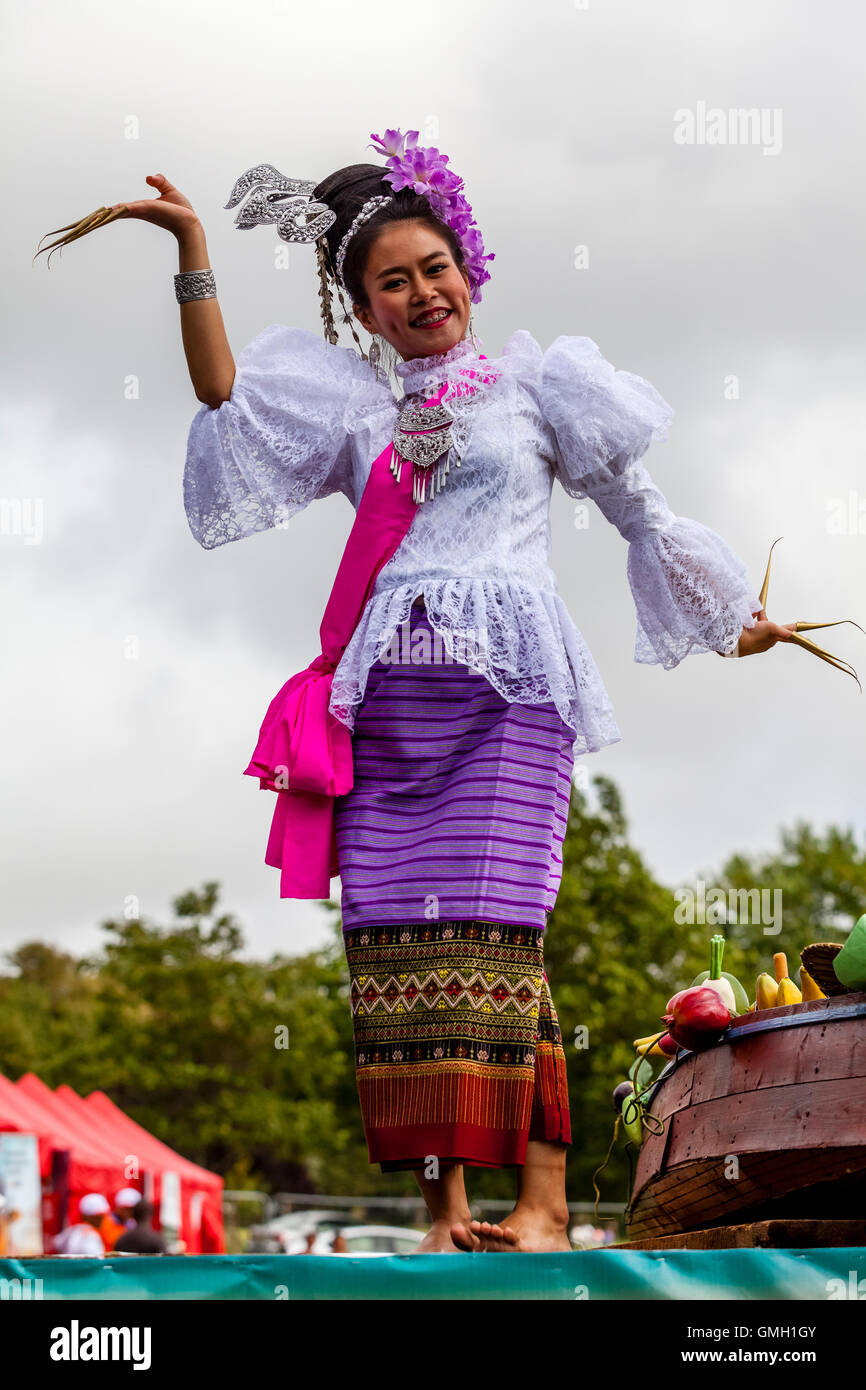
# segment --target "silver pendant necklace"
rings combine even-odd
[[[403,461],[413,464],[412,500],[420,504],[443,489],[450,470],[450,456],[453,450],[454,442],[451,426],[455,417],[442,403],[433,406],[410,404],[401,409],[394,427],[392,439],[394,446],[390,468],[397,482],[401,479]],[[460,458],[455,456],[455,466],[460,467]]]

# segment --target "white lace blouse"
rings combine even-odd
[[[739,558],[710,527],[673,513],[640,461],[653,439],[663,437],[674,413],[655,388],[637,375],[614,369],[590,338],[559,336],[545,353],[526,329],[511,334],[500,357],[482,361],[468,339],[443,354],[401,362],[396,369],[405,393],[424,399],[466,367],[497,376],[470,396],[449,399],[462,464],[451,468],[444,488],[420,505],[400,546],[382,570],[333,679],[330,711],[351,729],[371,665],[384,653],[420,594],[448,657],[478,668],[506,700],[533,703],[552,701],[574,733],[575,756],[621,740],[610,699],[586,643],[571,618],[548,562],[551,545],[549,513],[554,478],[573,499],[591,498],[628,541],[627,573],[638,617],[634,660],[672,668],[691,652],[733,652],[742,629],[753,626],[760,604]],[[341,490],[357,509],[373,460],[389,442],[399,402],[353,349],[335,347],[311,331],[275,324],[265,329],[239,354],[231,397],[216,409],[202,405],[190,427],[184,476],[184,505],[193,537],[207,549],[280,525],[312,501]]]

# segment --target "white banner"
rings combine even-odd
[[[43,1254],[42,1228],[42,1189],[39,1165],[38,1141],[36,1135],[3,1131],[0,1135],[0,1238],[0,1257],[10,1258],[39,1256]]]

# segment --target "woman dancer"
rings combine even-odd
[[[561,336],[544,352],[527,330],[515,330],[495,359],[481,353],[471,316],[491,261],[448,157],[417,145],[417,131],[371,137],[387,163],[344,167],[316,186],[261,164],[238,178],[228,208],[245,201],[236,225],[274,224],[284,240],[315,242],[324,336],[273,323],[232,359],[201,223],[188,201],[160,174],[148,178],[159,197],[112,208],[109,215],[145,218],[173,232],[179,242],[181,330],[199,409],[190,430],[184,479],[185,506],[192,534],[207,549],[281,525],[313,500],[341,490],[358,513],[322,624],[322,655],[273,697],[247,772],[278,795],[266,862],[281,869],[281,895],[323,898],[339,870],[360,1102],[371,1163],[415,1172],[432,1220],[420,1251],[569,1249],[564,1163],[571,1133],[562,1038],[543,966],[543,933],[559,887],[573,759],[620,740],[608,694],[549,568],[549,504],[555,479],[572,499],[592,499],[628,541],[628,576],[637,612],[636,660],[672,668],[691,652],[750,655],[792,639],[793,628],[769,621],[739,559],[714,530],[672,512],[640,461],[654,438],[662,437],[674,412],[646,380],[611,366],[590,338]],[[519,1191],[513,1212],[498,1225],[471,1220],[463,1173],[468,1166],[516,1167]],[[333,290],[340,300],[360,351],[337,346]],[[351,317],[373,336],[365,354]]]

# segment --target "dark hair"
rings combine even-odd
[[[374,213],[354,234],[348,246],[343,266],[343,274],[347,290],[353,301],[366,308],[370,304],[362,281],[370,248],[384,226],[398,221],[420,220],[444,238],[459,269],[465,270],[465,259],[461,243],[452,229],[437,216],[427,198],[411,189],[394,190],[384,181],[385,167],[368,164],[356,164],[341,169],[331,174],[314,189],[313,197],[325,203],[336,215],[336,220],[326,234],[329,270],[335,274],[337,251],[350,225],[366,201],[380,194],[391,195],[393,200]]]
[[[153,1213],[153,1205],[147,1200],[142,1198],[133,1209],[132,1215],[137,1224],[141,1225],[151,1220]]]

